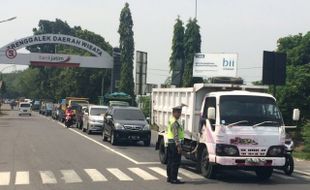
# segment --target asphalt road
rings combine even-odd
[[[271,189],[276,190],[295,189],[293,190],[309,189],[310,177],[305,175],[295,174],[292,176],[286,176],[281,173],[275,173],[269,181],[259,181],[253,172],[237,171],[222,171],[218,176],[218,180],[212,180],[206,179],[191,170],[191,162],[185,162],[185,168],[181,169],[180,176],[187,183],[183,185],[174,185],[166,183],[166,178],[163,176],[165,172],[165,167],[158,162],[158,153],[154,149],[154,140],[150,147],[145,147],[141,144],[123,144],[116,146],[112,146],[107,142],[103,142],[101,136],[97,134],[88,135],[75,128],[67,129],[57,122],[34,113],[31,117],[25,116],[19,117],[16,111],[8,111],[6,116],[0,116],[0,189],[23,189],[27,190],[40,189],[44,190],[46,189],[65,190],[72,189],[76,190],[95,189],[115,189],[119,190],[128,189],[144,190],[145,189],[155,190],[174,189],[180,190],[185,189],[215,189],[219,190],[224,189]]]

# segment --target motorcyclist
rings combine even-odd
[[[73,106],[68,106],[65,112],[66,117],[68,115],[73,115],[74,113],[72,107]]]

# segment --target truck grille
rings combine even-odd
[[[138,125],[124,125],[124,128],[127,130],[133,131],[137,131],[142,130],[142,126]]]
[[[266,148],[241,148],[240,151],[240,156],[266,156],[267,152]]]

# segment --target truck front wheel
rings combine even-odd
[[[201,156],[198,162],[199,162],[201,172],[203,176],[210,179],[214,179],[216,176],[216,166],[209,162],[209,157],[207,148],[204,148],[202,151]]]
[[[159,149],[159,157],[160,161],[162,164],[166,164],[167,162],[167,147],[165,147],[164,139],[163,138],[160,140]]]

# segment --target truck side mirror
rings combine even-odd
[[[294,109],[293,112],[293,116],[292,117],[293,121],[298,121],[300,118],[300,110],[298,109]]]
[[[216,119],[215,116],[215,108],[213,107],[209,107],[208,110],[207,119],[211,120],[215,120]]]
[[[149,125],[150,123],[150,117],[146,117],[146,121],[147,121]]]

